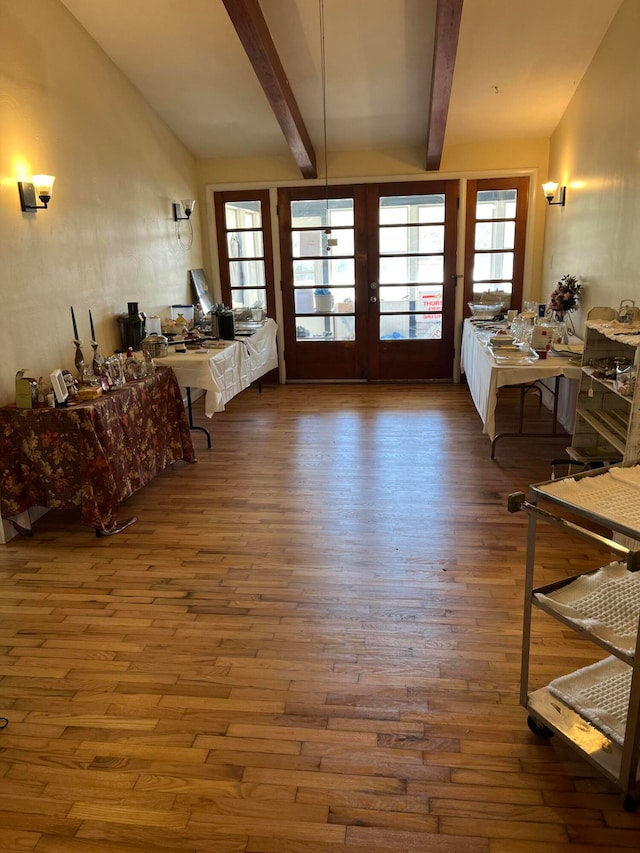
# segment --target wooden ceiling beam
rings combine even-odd
[[[463,0],[437,0],[437,4],[429,112],[426,167],[427,171],[437,171],[440,167],[455,64],[460,24],[462,14]]]
[[[287,143],[296,163],[304,178],[317,178],[316,155],[310,138],[260,7],[258,0],[222,0],[285,137]]]

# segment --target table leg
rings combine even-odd
[[[194,425],[193,421],[193,417],[191,395],[191,391],[189,386],[186,387],[187,401],[187,405],[189,428],[192,430],[196,430],[204,432],[207,437],[207,445],[210,449],[212,445],[210,434],[206,428]]]
[[[540,389],[536,387],[538,380],[532,383],[521,383],[519,387],[520,393],[518,431],[511,433],[497,433],[491,442],[491,451],[490,458],[495,460],[496,444],[500,438],[511,437],[542,438],[561,438],[566,440],[570,435],[558,432],[558,406],[560,381],[563,377],[559,375],[555,377],[554,390],[551,392],[553,396],[552,424],[551,432],[526,432],[524,429],[524,401],[526,392],[533,389],[540,393],[540,403],[542,400]]]
[[[557,431],[558,420],[557,417],[558,413],[559,397],[559,385],[561,376],[555,376],[555,384],[553,394],[553,420],[552,433],[555,435]]]

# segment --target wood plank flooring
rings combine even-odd
[[[562,455],[563,441],[502,440],[495,461],[465,386],[293,386],[246,390],[210,422],[196,415],[213,433],[213,448],[196,432],[197,465],[179,463],[127,502],[122,515],[138,514],[138,523],[114,538],[96,539],[72,513],[50,513],[37,523],[34,536],[0,547],[0,710],[11,722],[0,734],[0,851],[50,853],[525,853],[601,853],[640,848],[640,814],[625,813],[616,789],[555,739],[542,741],[530,734],[518,696],[526,517],[506,513],[506,495],[550,476],[550,459]],[[603,656],[542,614],[535,624],[534,678],[544,680]],[[609,556],[550,527],[545,529],[539,554],[543,580],[605,563]],[[515,397],[502,393],[499,414],[505,424]]]

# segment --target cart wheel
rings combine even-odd
[[[527,724],[529,728],[536,736],[547,740],[553,736],[554,732],[546,726],[538,723],[532,716],[527,716]]]
[[[626,812],[635,812],[638,806],[638,802],[631,794],[626,794],[623,801],[623,807]]]

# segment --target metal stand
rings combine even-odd
[[[194,425],[193,418],[191,394],[191,390],[189,386],[186,387],[188,420],[190,430],[196,430],[204,432],[207,437],[207,445],[210,450],[212,444],[211,437],[209,431],[205,428],[200,426]]]
[[[611,538],[538,506],[536,501],[541,498],[589,522],[626,537],[630,535],[637,541],[638,532],[613,521],[605,511],[601,515],[567,499],[549,492],[550,482],[530,486],[528,501],[523,493],[514,493],[509,496],[507,507],[509,512],[525,511],[528,517],[520,689],[520,704],[530,713],[527,723],[533,734],[545,738],[557,735],[618,786],[624,795],[623,808],[628,811],[636,810],[640,788],[638,770],[640,755],[640,629],[636,633],[633,648],[622,648],[597,626],[585,624],[586,614],[580,612],[580,604],[576,603],[577,615],[567,614],[554,608],[544,597],[567,586],[581,577],[595,572],[585,572],[536,588],[534,582],[537,522],[542,521],[600,546],[612,553],[633,573],[640,570],[640,551],[632,550]],[[549,685],[532,690],[529,685],[532,638],[532,611],[534,607],[630,666],[631,675],[630,688],[622,743],[609,735],[587,709],[579,714],[573,705],[554,694]],[[609,469],[582,472],[571,479],[575,482],[587,478],[593,478],[591,496],[598,493],[599,477]],[[613,620],[604,618],[603,626],[615,633],[615,613]],[[616,596],[610,585],[603,598]]]
[[[495,459],[495,450],[497,441],[501,438],[509,437],[548,438],[568,438],[567,434],[563,432],[558,432],[558,422],[557,418],[559,398],[559,383],[563,376],[558,375],[555,378],[554,388],[552,392],[553,396],[552,425],[551,432],[546,433],[542,432],[524,432],[524,408],[525,396],[528,391],[533,389],[540,393],[540,405],[542,401],[541,393],[537,385],[538,380],[532,383],[524,383],[519,386],[520,390],[519,423],[517,432],[510,432],[500,433],[495,436],[491,443],[491,459]]]

